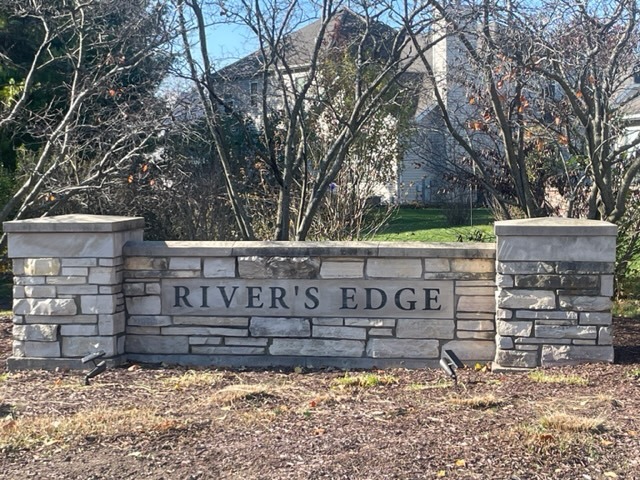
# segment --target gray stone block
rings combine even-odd
[[[457,312],[494,312],[496,307],[496,301],[493,295],[489,296],[463,296],[459,297],[457,307]]]
[[[370,328],[369,331],[369,336],[374,337],[378,336],[383,337],[389,337],[394,336],[393,329],[391,328]]]
[[[82,357],[88,354],[102,350],[105,351],[107,358],[117,354],[117,342],[116,338],[111,336],[103,337],[98,336],[90,337],[82,337],[78,336],[74,337],[66,337],[62,336],[62,356],[67,357]]]
[[[498,348],[502,350],[513,349],[514,347],[514,343],[512,338],[513,337],[496,335],[495,340],[496,338],[496,344]]]
[[[24,341],[22,347],[22,351],[23,355],[19,355],[24,357],[47,358],[55,358],[61,356],[60,343],[58,342],[48,342]]]
[[[455,324],[453,320],[410,319],[397,319],[396,334],[397,338],[411,338],[434,339],[454,339]]]
[[[96,324],[90,324],[86,325],[78,324],[72,325],[61,325],[60,330],[60,334],[63,336],[94,336],[94,337],[99,335],[98,328]]]
[[[485,296],[494,297],[495,291],[496,290],[494,286],[486,287],[488,286],[479,287],[481,286],[473,287],[461,286],[458,284],[456,284],[455,292],[457,295],[476,296]]]
[[[496,348],[494,339],[490,341],[476,340],[455,340],[448,342],[442,346],[442,351],[451,350],[463,361],[491,361],[494,357]]]
[[[218,355],[265,355],[265,347],[249,347],[237,346],[233,347],[229,346],[192,346],[191,350],[193,354]]]
[[[580,325],[611,325],[612,321],[612,314],[607,312],[581,312],[579,321]]]
[[[52,324],[32,324],[28,325],[22,324],[13,324],[13,338],[17,340],[26,341],[51,342],[57,341],[58,331],[58,325]]]
[[[530,262],[513,261],[508,262],[498,261],[496,264],[496,269],[498,273],[511,275],[522,274],[530,274],[551,273],[555,273],[555,264],[551,262],[538,262],[534,261]]]
[[[614,275],[602,275],[600,278],[601,286],[600,295],[604,296],[609,297],[613,296],[614,292]]]
[[[534,368],[538,366],[537,351],[527,351],[505,350],[499,350],[496,352],[495,363],[502,367],[513,368]]]
[[[87,284],[87,277],[85,276],[69,275],[65,276],[61,275],[62,276],[49,277],[46,279],[46,283],[52,285],[83,285]]]
[[[88,276],[89,269],[86,267],[63,267],[60,272],[61,276],[81,276],[85,277]]]
[[[570,365],[583,363],[604,362],[612,363],[614,358],[613,346],[578,346],[568,345],[564,346],[546,345],[542,347],[542,356],[541,361],[543,367],[549,366],[566,365]]]
[[[126,332],[126,316],[124,312],[119,312],[114,314],[101,314],[98,318],[98,334],[102,336],[115,335]]]
[[[262,347],[267,346],[269,339],[265,338],[243,337],[225,337],[224,341],[225,345],[232,346],[260,346]]]
[[[496,320],[496,330],[499,335],[506,336],[529,337],[533,329],[533,321],[508,321]]]
[[[250,321],[250,328],[251,336],[260,337],[309,337],[311,333],[310,321],[308,319],[296,318],[272,317],[253,317]]]
[[[201,259],[198,257],[174,257],[169,259],[169,269],[174,270],[201,270]]]
[[[495,331],[495,322],[488,320],[480,320],[476,321],[468,320],[457,320],[457,329],[464,331]]]
[[[269,278],[312,279],[318,277],[320,268],[320,259],[313,257],[265,257],[251,256],[251,257],[238,257],[238,274],[242,278],[264,279]]]
[[[126,336],[133,335],[161,335],[161,327],[141,326],[127,326],[126,331]]]
[[[330,357],[361,357],[364,352],[365,342],[358,340],[338,340],[316,339],[288,339],[274,338],[269,349],[269,354],[283,356],[307,356]]]
[[[88,267],[97,266],[98,262],[97,258],[62,258],[61,263],[62,267]]]
[[[439,354],[439,344],[438,340],[413,339],[400,339],[372,338],[367,343],[367,348],[366,352],[367,356],[374,358],[437,358]]]
[[[396,322],[394,319],[376,318],[345,318],[344,322],[346,326],[352,326],[375,327],[394,327]]]
[[[561,287],[561,278],[559,275],[543,274],[539,274],[537,275],[515,275],[515,286],[519,288],[540,288],[553,289]]]
[[[184,354],[189,353],[189,337],[185,336],[165,336],[143,335],[127,335],[125,345],[126,352],[136,353],[159,354]]]
[[[345,323],[343,318],[314,318],[312,319],[312,323],[315,327],[315,325],[322,326],[341,326]]]
[[[596,342],[600,345],[611,345],[613,342],[612,333],[612,329],[609,327],[600,327],[598,330],[598,342]]]
[[[37,315],[26,315],[24,318],[26,323],[31,324],[73,324],[77,323],[86,324],[97,322],[97,315],[72,315],[68,316],[54,315],[50,316],[44,315],[39,316]]]
[[[80,299],[82,314],[112,314],[117,312],[118,297],[114,295],[83,295]],[[135,297],[138,298],[147,298],[145,297]]]
[[[26,286],[22,287],[24,291],[24,296],[28,298],[56,298],[56,286],[35,285],[37,286]]]
[[[145,293],[149,295],[160,295],[161,293],[161,288],[160,283],[156,282],[145,283]]]
[[[514,286],[514,277],[510,275],[498,274],[496,276],[496,286],[504,288],[509,288]]]
[[[312,335],[315,338],[329,338],[346,339],[365,340],[367,336],[367,332],[366,328],[358,327],[330,326],[313,326]]]
[[[576,296],[560,295],[559,297],[560,303],[560,307],[567,310],[572,310],[581,312],[586,311],[598,312],[599,311],[610,311],[612,303],[609,297]]]
[[[516,236],[502,237],[497,238],[497,257],[500,262],[513,261],[564,261],[587,262],[615,262],[615,252],[616,236],[553,236],[547,237],[541,242],[540,237],[532,236]]]
[[[536,325],[534,331],[535,338],[557,338],[580,339],[593,339],[597,338],[597,328],[594,326],[558,326]]]
[[[455,317],[460,320],[488,320],[492,322],[496,319],[496,312],[458,312]],[[512,313],[507,310],[506,312]]]
[[[458,339],[473,339],[486,340],[490,340],[494,338],[494,332],[486,331],[458,331],[456,335]]]
[[[500,290],[496,305],[500,308],[543,310],[552,310],[556,308],[556,299],[554,291],[542,290],[535,290],[516,289],[512,290]]]
[[[14,285],[44,285],[46,282],[46,277],[42,276],[33,277],[25,276],[15,276],[14,279]]]
[[[157,315],[161,313],[161,296],[146,296],[144,297],[127,297],[126,300],[127,312],[131,315]],[[99,312],[102,313],[110,313],[108,312]]]
[[[562,261],[557,263],[557,272],[561,274],[610,274],[614,273],[614,265],[613,261],[606,261],[602,262],[594,261],[586,261],[576,262]]]
[[[168,326],[172,324],[171,317],[167,316],[153,315],[131,315],[128,320],[128,325],[133,326],[150,326],[157,327]]]
[[[13,301],[13,314],[20,315],[50,316],[55,315],[75,315],[77,312],[77,307],[75,301],[72,299],[18,299]]]
[[[189,345],[220,345],[222,342],[222,337],[189,337]]]
[[[173,316],[173,324],[178,325],[192,325],[224,327],[248,327],[249,323],[249,317],[216,317],[206,316],[202,317],[192,316]]]
[[[578,313],[569,311],[540,311],[518,310],[515,316],[520,319],[553,320],[574,320],[578,318]]]
[[[89,269],[89,284],[105,285],[109,285],[118,284],[122,283],[122,273],[111,267],[94,267]]]
[[[227,336],[246,337],[249,333],[246,328],[237,328],[209,327],[189,327],[185,326],[183,327],[171,326],[169,327],[162,327],[161,330],[162,335],[175,335],[182,336],[180,335],[193,336]]]
[[[60,285],[55,287],[58,295],[95,295],[99,293],[98,286],[96,285],[70,285],[68,286],[64,285]]]

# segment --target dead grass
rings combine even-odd
[[[161,379],[162,384],[170,388],[178,390],[183,390],[193,388],[200,388],[206,386],[213,386],[220,383],[224,378],[224,374],[217,372],[213,372],[204,370],[200,371],[196,370],[188,370],[181,375],[166,377]]]
[[[334,380],[331,385],[334,387],[342,388],[346,387],[369,388],[381,385],[388,385],[398,383],[398,379],[389,374],[364,373],[356,375],[352,375],[346,372],[345,375]]]
[[[139,408],[96,408],[89,410],[83,410],[70,415],[63,416],[43,415],[14,418],[10,416],[0,421],[0,451],[26,449],[38,446],[48,446],[56,444],[69,445],[81,440],[96,440],[101,438],[128,435],[139,435],[150,432],[161,432],[181,427],[176,420],[165,417],[153,409]]]
[[[278,391],[284,387],[278,387],[265,384],[237,384],[227,386],[216,392],[210,397],[209,402],[213,404],[231,405],[246,402],[254,404],[278,398]]]
[[[476,409],[486,409],[498,407],[504,404],[504,400],[497,398],[493,393],[469,397],[453,397],[449,399],[449,402],[455,405],[468,407]]]
[[[533,381],[539,383],[550,383],[570,385],[588,385],[589,383],[588,379],[574,374],[554,374],[546,372],[542,370],[534,370],[528,374],[528,378]]]
[[[605,430],[604,418],[599,417],[588,417],[580,415],[575,415],[562,412],[557,412],[542,416],[539,420],[540,425],[543,429],[559,432],[582,432],[599,433]]]

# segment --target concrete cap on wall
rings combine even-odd
[[[3,228],[5,233],[32,233],[55,232],[83,232],[87,233],[98,232],[109,233],[144,228],[144,218],[140,217],[106,216],[100,215],[69,214],[59,216],[45,217],[23,220],[3,222]]]
[[[566,218],[558,217],[543,217],[541,218],[535,218],[499,221],[494,223],[494,230],[497,236],[617,236],[617,226],[609,222],[596,220]]]

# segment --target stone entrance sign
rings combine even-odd
[[[437,366],[443,351],[451,348],[464,362],[494,362],[494,367],[508,369],[592,361],[612,361],[610,298],[612,293],[616,227],[603,222],[556,219],[537,219],[496,223],[497,244],[446,244],[359,242],[150,242],[142,241],[143,218],[68,215],[5,223],[4,230],[9,234],[9,254],[14,263],[14,348],[9,368],[82,368],[81,357],[101,349],[112,362],[137,361],[226,366],[335,366],[348,368]]]

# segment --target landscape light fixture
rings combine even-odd
[[[104,360],[97,362],[97,360],[104,356],[105,352],[101,350],[90,354],[82,358],[82,363],[85,364],[89,362],[93,362],[94,367],[85,377],[85,385],[89,385],[89,380],[95,377],[106,370],[106,361]]]
[[[457,384],[457,380],[456,369],[460,369],[464,368],[464,365],[453,351],[449,349],[445,350],[441,359],[439,363],[442,370]]]

